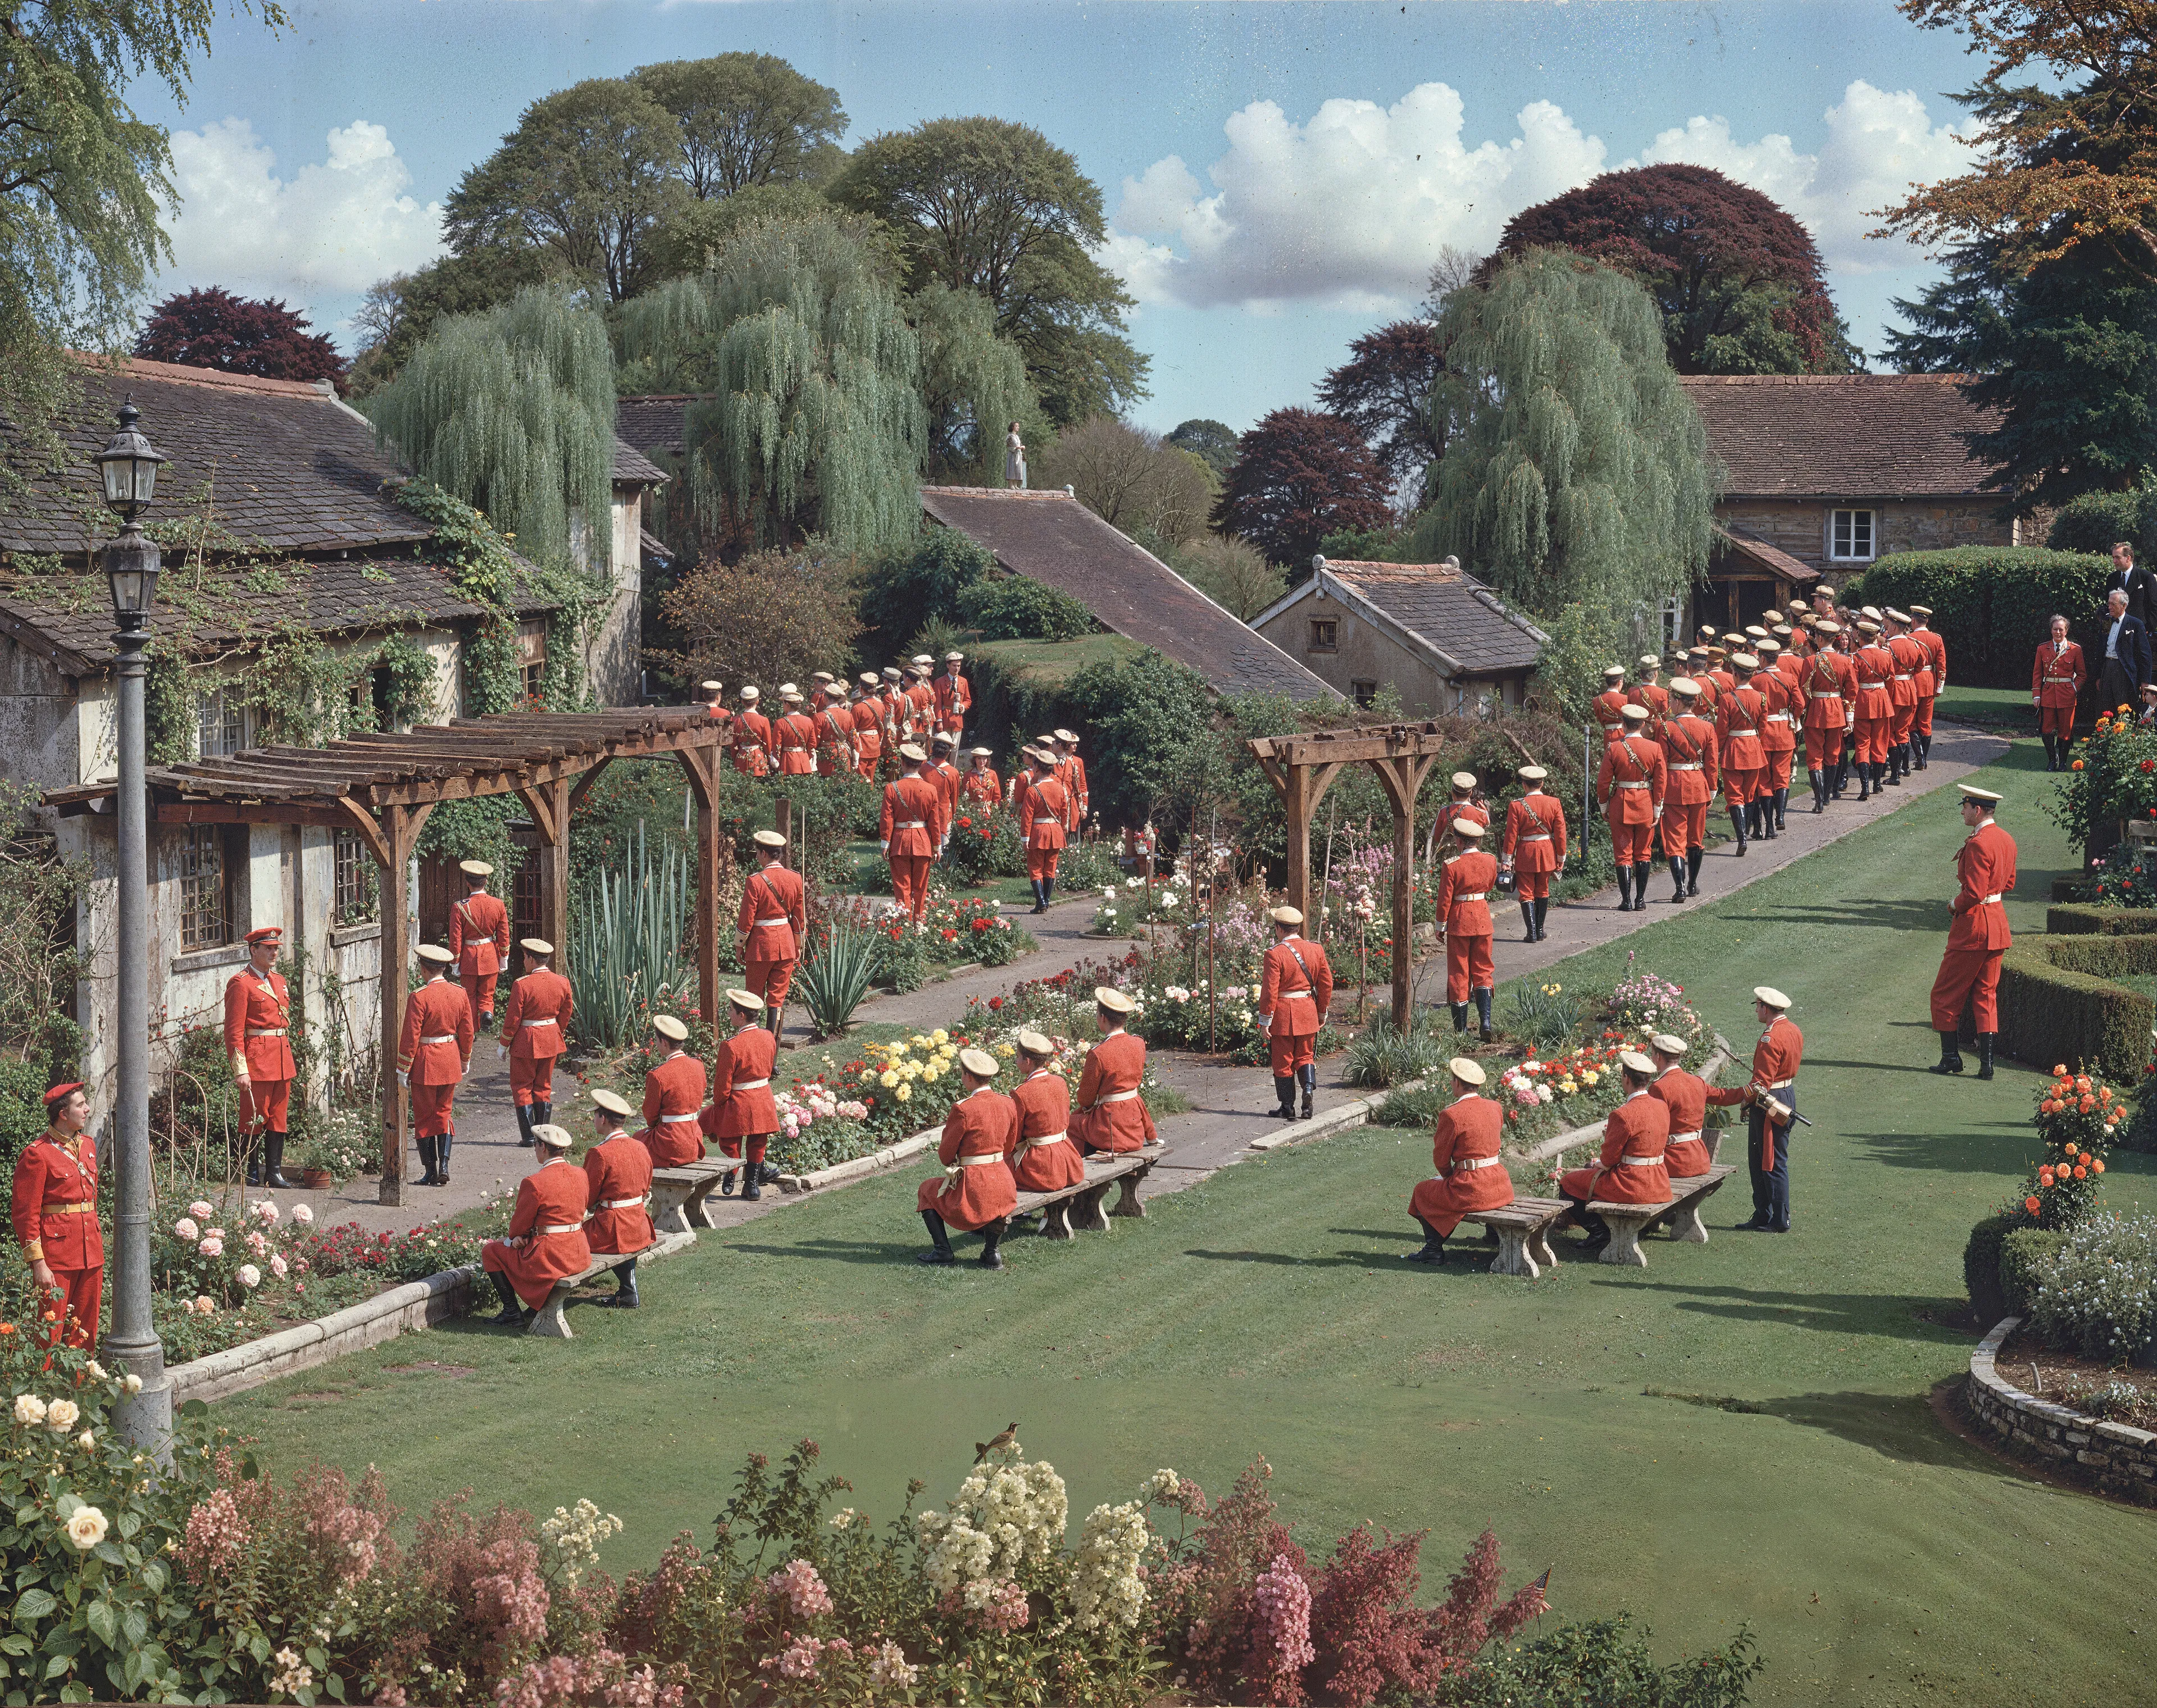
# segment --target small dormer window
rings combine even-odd
[[[1837,509],[1832,512],[1829,557],[1836,562],[1870,562],[1876,555],[1876,512],[1871,509]]]
[[[1332,653],[1337,650],[1337,619],[1323,618],[1310,620],[1310,638],[1307,650],[1312,653]]]

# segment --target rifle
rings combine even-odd
[[[1784,1105],[1785,1112],[1789,1119],[1794,1120],[1810,1128],[1813,1124],[1809,1119],[1798,1113],[1794,1108]],[[1765,1093],[1768,1088],[1756,1075],[1748,1083],[1748,1088],[1758,1088]]]

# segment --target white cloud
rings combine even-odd
[[[1298,300],[1325,306],[1391,310],[1418,299],[1443,245],[1487,253],[1513,214],[1589,180],[1606,167],[1606,147],[1551,101],[1533,101],[1516,113],[1511,139],[1467,142],[1461,95],[1443,82],[1421,84],[1389,109],[1364,100],[1331,99],[1300,126],[1270,101],[1254,102],[1226,121],[1228,151],[1206,170],[1210,186],[1174,155],[1126,179],[1100,260],[1122,275],[1141,303],[1263,307]],[[1870,211],[1901,199],[1908,185],[1963,168],[1969,151],[1949,123],[1935,124],[1915,91],[1887,92],[1858,79],[1825,114],[1818,152],[1801,153],[1791,137],[1773,132],[1746,143],[1722,117],[1699,116],[1660,132],[1630,165],[1680,161],[1714,167],[1773,197],[1811,229],[1830,267],[1845,274],[1909,266],[1918,258],[1906,244],[1866,239],[1878,222]]]
[[[440,203],[420,204],[407,193],[412,179],[384,126],[362,119],[327,132],[326,159],[302,165],[289,179],[278,177],[275,156],[245,120],[233,116],[196,131],[176,131],[171,138],[178,206],[167,225],[174,255],[165,281],[183,287],[221,286],[243,295],[279,296],[305,304],[354,295],[389,273],[422,266],[441,252]]]

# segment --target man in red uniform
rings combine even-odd
[[[1862,639],[1851,661],[1858,695],[1855,702],[1856,759],[1861,786],[1860,802],[1882,790],[1894,711],[1890,686],[1895,666],[1893,656],[1880,640],[1881,624],[1870,618],[1861,618],[1856,627]]]
[[[1694,709],[1712,723],[1716,717],[1721,692],[1709,673],[1714,659],[1705,647],[1696,647],[1689,650],[1687,666],[1689,679],[1695,682],[1699,692]]]
[[[1619,911],[1645,910],[1645,871],[1652,861],[1655,831],[1666,787],[1665,762],[1661,747],[1640,733],[1649,714],[1645,707],[1629,704],[1623,710],[1624,730],[1605,749],[1597,779],[1596,795],[1610,827],[1620,896]],[[1636,902],[1634,886],[1638,867],[1641,893]]]
[[[1263,958],[1258,1012],[1261,1032],[1266,1037],[1279,1116],[1286,1121],[1298,1119],[1295,1104],[1299,1084],[1301,1088],[1301,1119],[1312,1117],[1315,1088],[1315,1039],[1330,1010],[1335,980],[1322,945],[1301,939],[1302,913],[1293,907],[1283,906],[1271,910],[1274,940]]]
[[[817,691],[819,703],[811,709],[816,730],[816,767],[819,776],[852,774],[857,768],[854,716],[843,687],[829,682]]]
[[[648,1150],[623,1129],[631,1106],[615,1093],[601,1088],[593,1093],[596,1140],[582,1163],[587,1183],[586,1242],[595,1254],[620,1254],[623,1260],[612,1266],[619,1284],[614,1295],[595,1302],[604,1306],[636,1309],[641,1302],[636,1278],[636,1254],[655,1242],[656,1237],[648,1207],[652,1183],[652,1165]]]
[[[703,680],[698,685],[701,699],[709,718],[713,720],[723,723],[730,720],[732,715],[724,706],[723,701],[723,682],[717,680]]]
[[[1927,665],[1926,650],[1907,633],[1910,618],[1898,610],[1890,609],[1885,615],[1885,646],[1892,662],[1889,687],[1892,708],[1887,781],[1898,788],[1912,767],[1912,739],[1918,696],[1916,679]]]
[[[1957,1041],[1965,1002],[1972,1011],[1979,1064],[1977,1078],[1990,1079],[1998,1024],[1996,999],[2002,954],[2013,940],[2002,901],[2016,882],[2017,847],[2014,840],[1993,818],[2001,795],[1969,784],[1959,785],[1963,821],[1969,831],[1956,857],[1959,889],[1952,903],[1950,932],[1930,999],[1932,1025],[1941,1038],[1942,1057],[1931,1071],[1943,1074],[1959,1073],[1964,1069]]]
[[[804,711],[804,697],[793,683],[783,684],[779,695],[781,712],[773,725],[773,739],[776,748],[779,774],[787,776],[814,774],[816,769],[815,752],[817,740],[815,722]]]
[[[1753,655],[1740,652],[1732,658],[1736,683],[1722,698],[1718,716],[1719,757],[1725,799],[1735,836],[1737,857],[1746,856],[1748,836],[1773,836],[1761,814],[1760,795],[1766,760],[1759,734],[1765,713],[1765,698],[1752,683],[1758,662]]]
[[[962,733],[965,718],[971,707],[970,683],[961,672],[965,656],[962,651],[952,651],[945,654],[944,672],[934,679],[931,685],[939,730],[956,737]]]
[[[1072,731],[1060,728],[1055,731],[1053,756],[1059,779],[1063,782],[1070,801],[1068,828],[1076,834],[1087,820],[1090,811],[1090,798],[1084,762],[1078,752],[1078,737]]]
[[[1017,1187],[1006,1159],[1020,1117],[1012,1100],[992,1089],[998,1064],[993,1055],[970,1047],[959,1052],[959,1070],[963,1094],[951,1107],[937,1151],[945,1175],[920,1182],[916,1203],[933,1244],[919,1261],[942,1266],[957,1262],[949,1242],[947,1228],[983,1233],[982,1268],[1004,1268],[998,1248],[1017,1205]]]
[[[741,952],[746,987],[762,1000],[775,1039],[782,1032],[783,1013],[806,929],[806,891],[802,877],[784,864],[788,839],[775,830],[758,830],[753,839],[761,851],[765,863],[745,881],[736,928],[743,935]]]
[[[1761,743],[1766,768],[1762,784],[1762,815],[1770,831],[1778,835],[1786,828],[1786,810],[1797,742],[1796,730],[1802,716],[1802,701],[1792,676],[1781,669],[1781,645],[1772,638],[1759,643],[1762,667],[1754,673],[1751,684],[1762,696],[1764,709],[1761,727]]]
[[[1744,1105],[1748,1111],[1748,1156],[1754,1206],[1753,1217],[1740,1231],[1788,1232],[1791,1222],[1788,1152],[1797,1105],[1794,1080],[1802,1062],[1803,1037],[1787,1015],[1790,999],[1774,987],[1761,986],[1754,990],[1756,1017],[1763,1028],[1753,1052],[1752,1077],[1743,1086],[1707,1088],[1706,1102],[1718,1106]]]
[[[925,743],[936,728],[935,697],[931,681],[934,666],[933,658],[925,654],[914,656],[908,674],[911,678],[903,692],[908,705],[909,728],[912,738],[918,743]]]
[[[507,1058],[521,1146],[533,1145],[532,1128],[552,1120],[553,1079],[556,1062],[567,1050],[567,1029],[574,1011],[571,982],[551,968],[553,944],[537,937],[520,939],[528,970],[512,983],[497,1053]]]
[[[1526,942],[1541,941],[1547,934],[1543,927],[1552,875],[1562,869],[1567,856],[1567,830],[1562,803],[1546,791],[1547,769],[1531,764],[1519,769],[1516,774],[1526,786],[1524,794],[1509,803],[1501,842],[1501,868],[1512,872],[1515,891],[1526,929]]]
[[[1501,1105],[1480,1095],[1487,1076],[1480,1063],[1463,1056],[1448,1062],[1454,1099],[1439,1114],[1434,1131],[1433,1177],[1418,1183],[1412,1194],[1409,1213],[1425,1230],[1425,1244],[1408,1260],[1438,1265],[1445,1263],[1444,1242],[1467,1212],[1500,1208],[1513,1201],[1512,1182],[1500,1155],[1503,1123]]]
[[[1696,712],[1701,687],[1692,678],[1680,676],[1671,682],[1673,711],[1665,721],[1661,746],[1665,764],[1666,787],[1660,825],[1661,844],[1675,885],[1674,903],[1698,893],[1697,880],[1703,854],[1706,815],[1719,780],[1718,733],[1716,725]]]
[[[1002,802],[1002,782],[990,763],[993,757],[992,749],[978,745],[969,751],[969,768],[961,780],[960,795],[970,813],[992,812]]]
[[[46,1322],[39,1343],[48,1349],[63,1343],[94,1354],[100,1329],[104,1251],[97,1212],[97,1172],[95,1143],[88,1134],[89,1106],[80,1082],[52,1087],[44,1096],[49,1127],[18,1154],[13,1176],[10,1215],[13,1230],[33,1275],[38,1317]]]
[[[703,1153],[698,1119],[705,1100],[707,1077],[705,1064],[683,1050],[689,1028],[677,1016],[661,1013],[653,1016],[651,1027],[659,1059],[646,1072],[642,1105],[645,1126],[636,1136],[649,1150],[654,1166],[680,1166],[700,1160]]]
[[[431,976],[408,995],[399,1042],[399,1078],[409,1088],[416,1141],[425,1173],[416,1184],[446,1185],[454,1133],[453,1104],[457,1087],[468,1071],[476,1035],[473,1010],[464,992],[447,980],[446,971],[456,959],[447,949],[424,944],[414,952]]]
[[[731,747],[733,765],[737,772],[760,777],[770,774],[773,738],[770,722],[759,708],[761,691],[754,684],[743,687],[737,694],[742,707],[732,721]]]
[[[1840,625],[1830,620],[1817,624],[1818,644],[1803,662],[1799,678],[1806,760],[1815,815],[1825,813],[1833,781],[1841,760],[1846,702],[1855,698],[1855,683],[1848,658],[1835,646],[1841,633]]]
[[[1917,748],[1916,769],[1922,770],[1928,768],[1929,749],[1932,743],[1933,702],[1945,690],[1947,661],[1944,639],[1930,627],[1931,609],[1922,605],[1913,605],[1909,609],[1913,622],[1912,637],[1927,651],[1927,673],[1919,678],[1920,698],[1912,728]]]
[[[883,753],[883,728],[887,709],[878,691],[878,679],[873,672],[862,672],[855,688],[852,709],[852,745],[859,775],[872,781],[877,777]]]
[[[943,833],[938,852],[940,859],[947,850],[951,829],[959,814],[962,774],[955,762],[956,736],[940,731],[930,739],[930,764],[925,773],[936,785],[944,804]]]
[[[1650,1051],[1658,1072],[1650,1090],[1670,1111],[1670,1133],[1665,1155],[1666,1174],[1673,1179],[1696,1177],[1706,1174],[1712,1165],[1703,1136],[1707,1089],[1706,1082],[1681,1066],[1688,1047],[1684,1039],[1668,1033],[1655,1035],[1650,1041]]]
[[[880,692],[885,712],[885,753],[895,763],[899,744],[914,739],[915,733],[912,727],[912,703],[906,695],[906,679],[899,667],[888,666],[882,671],[883,684]]]
[[[1054,1068],[1055,1047],[1049,1038],[1031,1029],[1020,1031],[1017,1038],[1020,1082],[1009,1095],[1019,1115],[1006,1154],[1017,1191],[1059,1191],[1084,1179],[1084,1161],[1068,1134],[1070,1091],[1063,1076]]]
[[[1650,718],[1646,733],[1650,739],[1659,739],[1660,722],[1668,711],[1670,697],[1666,689],[1658,681],[1661,667],[1660,657],[1655,655],[1643,655],[1637,663],[1634,684],[1628,692],[1628,698],[1649,708]]]
[[[2080,645],[2068,638],[2069,625],[2065,616],[2056,615],[2051,620],[2049,640],[2038,647],[2032,666],[2032,706],[2039,710],[2041,737],[2046,751],[2047,771],[2059,771],[2067,764],[2078,698],[2089,677]]]
[[[777,1176],[765,1161],[769,1143],[780,1124],[770,1086],[778,1046],[775,1032],[760,1023],[765,1005],[750,990],[731,989],[727,992],[728,1009],[735,1030],[714,1047],[709,1104],[698,1122],[702,1133],[717,1142],[722,1153],[730,1159],[744,1158],[741,1196],[749,1201],[760,1200],[762,1186]],[[722,1196],[732,1195],[736,1171],[729,1170],[721,1181]]]
[[[485,885],[495,869],[486,862],[470,859],[459,864],[467,886],[467,895],[452,908],[449,929],[449,950],[457,959],[460,980],[472,1010],[475,1031],[484,1031],[492,1024],[497,977],[506,961],[510,942],[510,919],[502,901],[488,893]]]
[[[1605,666],[1602,673],[1604,687],[1592,702],[1591,714],[1600,729],[1606,744],[1624,733],[1624,707],[1629,702],[1624,685],[1624,666],[1615,664]]]
[[[1604,1140],[1595,1165],[1565,1171],[1558,1183],[1559,1195],[1573,1205],[1572,1220],[1588,1231],[1583,1253],[1598,1253],[1609,1245],[1612,1235],[1607,1222],[1588,1208],[1592,1202],[1654,1204],[1667,1202],[1671,1198],[1665,1156],[1671,1111],[1649,1092],[1657,1072],[1653,1058],[1629,1048],[1619,1055],[1624,1098],[1606,1120]]]
[[[926,917],[929,867],[945,834],[943,795],[935,782],[922,774],[926,754],[910,741],[898,749],[904,774],[884,787],[880,820],[881,846],[889,870],[893,893],[899,910],[917,923]]]
[[[1053,893],[1059,851],[1065,846],[1072,807],[1065,786],[1057,775],[1053,753],[1037,748],[1027,750],[1034,781],[1022,780],[1018,795],[1019,828],[1036,900],[1033,913],[1046,913]]]
[[[286,982],[273,968],[281,944],[281,928],[261,927],[245,934],[250,965],[228,980],[224,995],[223,1036],[240,1099],[241,1134],[248,1185],[283,1188],[291,1184],[281,1176],[281,1160],[287,1134],[289,1094],[297,1071],[287,1036],[294,1026]]]
[[[1447,967],[1447,994],[1456,1033],[1465,1031],[1470,999],[1473,998],[1479,1018],[1479,1035],[1485,1042],[1494,1040],[1491,1008],[1495,982],[1495,964],[1492,953],[1493,925],[1487,905],[1488,895],[1496,887],[1497,859],[1482,847],[1487,828],[1465,817],[1454,820],[1451,827],[1464,851],[1443,864],[1434,903],[1438,934],[1444,940]]]
[[[1434,815],[1442,832],[1436,846],[1444,855],[1461,851],[1466,846],[1451,831],[1451,825],[1455,819],[1467,818],[1488,827],[1490,820],[1488,807],[1475,798],[1480,782],[1473,772],[1463,771],[1454,773],[1449,779],[1450,795],[1448,802]]]
[[[584,1232],[589,1181],[584,1171],[565,1160],[573,1140],[567,1130],[550,1124],[534,1127],[538,1165],[520,1182],[507,1237],[486,1241],[482,1247],[482,1268],[492,1278],[503,1308],[493,1322],[522,1330],[529,1325],[533,1314],[545,1305],[557,1281],[579,1274],[590,1266],[592,1253]]]
[[[1096,1017],[1102,1036],[1087,1055],[1070,1119],[1070,1134],[1083,1155],[1092,1151],[1120,1152],[1139,1149],[1157,1140],[1157,1129],[1140,1091],[1147,1053],[1144,1042],[1125,1029],[1135,1008],[1133,999],[1111,986],[1095,987]]]

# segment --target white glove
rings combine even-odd
[[[880,852],[888,857],[889,847],[888,841],[879,842]]]
[[[507,1060],[509,1055],[509,1048],[507,1045],[497,1042],[497,1052],[498,1060]]]
[[[408,1071],[399,1071],[395,1076],[400,1086],[409,1088],[410,1083]]]

